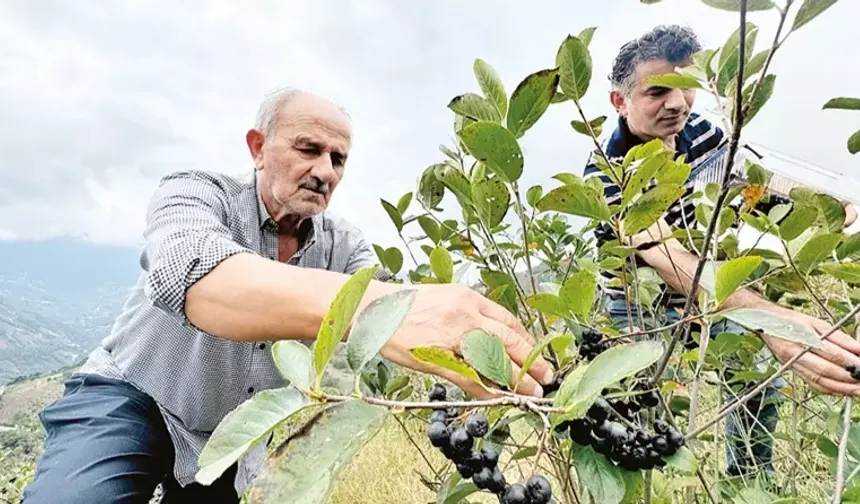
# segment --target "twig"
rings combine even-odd
[[[396,415],[392,415],[401,427],[409,440],[427,464],[430,469],[434,474],[437,480],[440,480],[441,478],[440,474],[426,456],[423,451],[414,440],[409,432],[407,428],[401,420]]]
[[[536,282],[534,276],[530,258],[528,237],[527,222],[523,209],[519,187],[517,183],[513,182],[513,188],[515,195],[522,225],[524,254],[533,295],[538,293]],[[538,311],[538,318],[545,337],[549,333],[548,329],[542,312]]]
[[[807,347],[786,362],[772,375],[758,385],[748,393],[741,397],[722,409],[716,417],[686,436],[685,439],[692,439],[696,437],[713,425],[757,395],[779,377],[804,355],[812,349],[812,347]],[[821,341],[826,340],[860,311],[860,304],[851,311],[851,312],[841,319],[828,331],[820,338]]]
[[[416,268],[420,265],[419,264],[416,259],[409,245],[405,239],[401,231],[397,231],[399,236],[403,242]]]
[[[754,102],[755,98],[761,87],[768,70],[771,62],[776,51],[785,41],[788,35],[780,42],[779,37],[783,29],[789,9],[795,0],[786,0],[785,8],[780,10],[780,20],[770,49],[764,65],[761,72],[761,76],[756,82],[750,95],[750,100],[742,107],[737,107],[738,109],[743,108],[742,113],[745,115],[749,109],[750,104]],[[738,56],[743,66],[744,53],[742,48]],[[744,24],[742,24],[741,32],[745,31]],[[740,104],[740,100],[736,103]],[[740,34],[743,38],[743,33]]]
[[[729,185],[743,125],[742,107],[736,106],[734,122],[727,160],[722,179],[721,189],[716,201],[703,242],[704,243],[703,252],[699,259],[683,311],[685,315],[689,313],[695,300],[701,278],[708,255],[707,245],[710,241],[716,229],[719,215],[725,203],[729,189]],[[741,0],[740,21],[739,63],[737,75],[736,94],[736,103],[742,103],[743,80],[745,61],[744,57],[746,44],[746,27],[747,0]],[[657,369],[652,376],[651,382],[655,383],[664,372],[673,351],[680,338],[682,330],[687,337],[689,333],[689,324],[684,331],[682,325],[676,330]]]
[[[848,442],[851,423],[851,411],[853,403],[852,398],[850,397],[845,400],[845,408],[843,420],[843,431],[838,448],[837,467],[835,486],[833,501],[834,504],[838,504],[842,501],[841,497],[845,482],[845,465]]]
[[[395,409],[401,409],[405,410],[412,409],[445,409],[450,407],[461,408],[470,408],[500,406],[506,405],[548,413],[564,413],[566,409],[546,406],[541,406],[534,400],[525,396],[508,395],[492,399],[471,401],[410,402],[406,401],[397,401],[365,396],[360,397],[335,395],[322,393],[318,395],[323,401],[334,402],[345,402],[355,400],[360,400],[369,404]]]
[[[539,462],[544,450],[546,439],[551,429],[551,425],[547,416],[538,409],[534,404],[528,403],[527,407],[534,412],[539,415],[544,424],[544,428],[538,441],[537,450],[532,469],[532,474],[534,474],[537,470]]]

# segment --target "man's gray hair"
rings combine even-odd
[[[266,94],[258,110],[255,122],[255,128],[263,133],[267,138],[271,136],[277,128],[279,113],[290,100],[298,96],[311,93],[305,90],[289,87],[283,87],[270,92]],[[344,107],[337,105],[347,118],[350,118]]]
[[[620,50],[614,61],[609,79],[614,88],[629,96],[635,86],[634,75],[637,65],[643,62],[662,59],[674,64],[678,64],[687,60],[702,48],[695,33],[689,28],[676,25],[660,25],[636,39],[625,44]]]

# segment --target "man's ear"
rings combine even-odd
[[[618,114],[622,116],[626,116],[626,110],[627,106],[626,99],[622,93],[617,90],[612,90],[610,93],[610,101],[612,105],[615,109]]]
[[[259,130],[251,128],[246,134],[246,142],[250,152],[256,168],[261,170],[263,161],[263,155],[262,151],[265,138],[263,134]]]

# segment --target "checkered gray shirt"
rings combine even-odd
[[[210,434],[226,414],[259,391],[287,385],[272,361],[270,347],[273,341],[237,342],[213,336],[194,328],[183,312],[186,290],[223,260],[236,253],[249,252],[278,261],[277,227],[264,206],[253,174],[245,181],[221,174],[198,171],[183,171],[162,178],[147,210],[145,244],[140,261],[142,272],[111,331],[79,371],[127,381],[152,397],[159,406],[175,446],[174,475],[181,485],[192,483],[198,468],[197,459]],[[307,233],[289,264],[351,274],[360,268],[376,262],[373,250],[360,231],[340,218],[325,212],[313,217]],[[265,454],[265,445],[261,444],[240,461],[234,486],[241,495],[255,476]],[[388,279],[381,272],[378,279]]]

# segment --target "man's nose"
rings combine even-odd
[[[332,183],[336,176],[331,157],[327,152],[320,156],[319,156],[314,163],[311,171],[311,175],[327,183]]]
[[[671,110],[683,109],[686,105],[686,101],[684,97],[683,91],[679,89],[673,89],[668,92],[664,104],[664,108]]]

